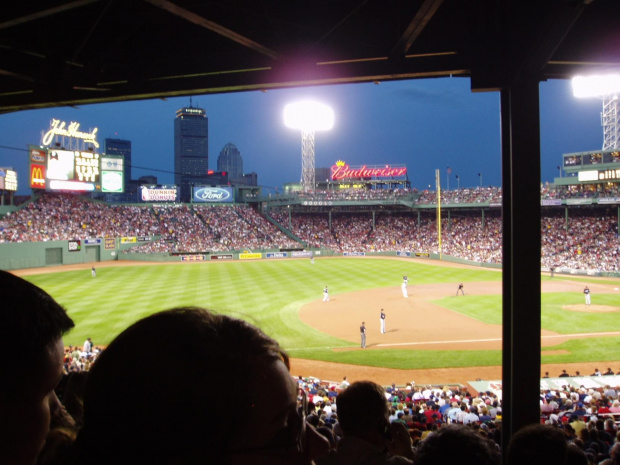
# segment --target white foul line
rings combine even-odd
[[[491,339],[480,339],[464,340],[442,341],[433,341],[411,342],[387,344],[377,344],[373,347],[389,347],[415,345],[435,345],[446,344],[469,343],[494,342],[502,341],[502,338],[493,338]],[[615,336],[620,335],[620,332],[600,332],[598,333],[585,333],[565,334],[541,336],[541,339],[573,338],[582,337],[609,336]]]

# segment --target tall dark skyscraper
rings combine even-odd
[[[103,152],[107,155],[122,155],[124,158],[124,191],[127,192],[127,187],[132,178],[132,150],[131,141],[128,140],[109,138],[104,139],[104,148]]]
[[[243,160],[237,147],[233,143],[228,143],[222,149],[218,158],[217,165],[217,171],[223,171],[227,172],[230,180],[239,182],[243,177]]]
[[[174,160],[175,182],[180,188],[180,200],[187,203],[191,198],[191,191],[192,185],[200,185],[205,182],[208,169],[208,120],[205,110],[193,107],[190,100],[190,107],[185,107],[177,110],[174,125]]]

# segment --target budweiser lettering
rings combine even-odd
[[[332,179],[337,180],[352,178],[393,177],[404,176],[407,171],[406,167],[392,167],[388,165],[380,168],[369,168],[366,164],[358,168],[352,168],[348,165],[344,164],[345,165],[335,165],[331,167]]]

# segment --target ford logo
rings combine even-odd
[[[217,188],[200,188],[194,192],[194,199],[204,202],[223,202],[228,200],[231,196],[231,192],[225,189]]]

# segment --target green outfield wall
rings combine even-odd
[[[9,270],[89,263],[117,260],[122,250],[127,249],[135,245],[122,243],[120,238],[110,238],[106,239],[94,239],[88,240],[36,242],[14,243],[0,243],[0,269]]]
[[[492,269],[502,269],[502,264],[473,262],[461,258],[435,253],[421,253],[404,251],[364,252],[339,254],[330,249],[318,249],[303,251],[292,251],[276,249],[196,253],[140,253],[130,251],[133,247],[139,244],[135,238],[110,238],[69,241],[60,241],[17,243],[0,243],[0,270],[10,270],[113,261],[173,262],[196,262],[224,260],[280,260],[294,258],[309,258],[311,252],[316,258],[327,257],[389,257],[411,259],[424,258]],[[555,269],[557,275],[567,275],[605,277],[620,277],[620,273],[563,269]],[[157,235],[150,240],[158,240]],[[540,272],[550,272],[543,268]]]

